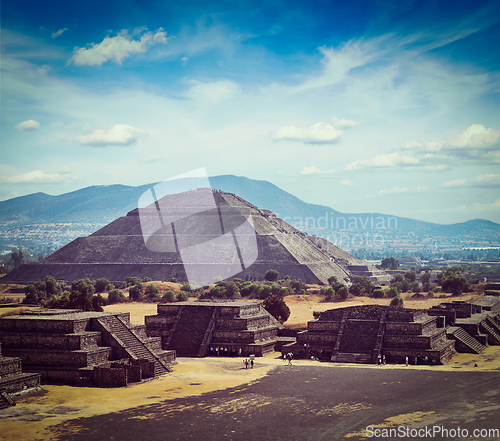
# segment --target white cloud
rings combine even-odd
[[[28,120],[22,122],[15,126],[15,128],[24,131],[33,131],[38,129],[40,125],[37,121],[32,120]]]
[[[364,168],[366,167],[371,168],[380,168],[402,166],[410,166],[415,165],[419,163],[419,159],[411,155],[402,155],[398,153],[392,153],[377,156],[372,159],[368,160],[360,160],[353,162],[349,164],[344,168],[347,170],[354,170]]]
[[[432,141],[424,144],[419,142],[407,142],[402,144],[402,148],[415,150],[415,154],[428,159],[432,158],[431,154],[425,152],[440,153],[435,158],[439,158],[440,162],[461,161],[468,160],[481,161],[489,164],[492,160],[498,163],[500,131],[491,128],[487,128],[481,124],[473,124],[454,137],[445,141]]]
[[[333,170],[323,171],[318,168],[314,166],[310,166],[308,167],[304,167],[299,173],[304,175],[321,174],[330,174],[335,173],[335,170]]]
[[[482,174],[484,175],[479,175],[475,178],[477,181],[492,184],[500,184],[500,174]]]
[[[204,82],[192,80],[188,82],[193,85],[183,95],[192,99],[197,99],[213,103],[229,100],[238,94],[240,90],[240,86],[233,81],[225,79],[212,82]]]
[[[308,128],[298,128],[294,126],[288,126],[280,129],[272,135],[272,140],[284,140],[297,141],[314,144],[330,144],[338,142],[340,137],[344,132],[335,128],[331,125],[323,122],[319,122]]]
[[[27,183],[59,183],[73,180],[75,178],[68,172],[61,171],[57,173],[49,174],[43,171],[39,170],[28,172],[23,174],[10,177],[1,176],[0,179],[1,182],[16,184]]]
[[[52,32],[51,38],[52,36],[52,38],[56,38],[58,37],[64,32],[68,30],[67,28],[62,28],[64,29],[61,29],[55,32]]]
[[[463,178],[459,178],[461,179],[457,179],[450,181],[448,181],[442,184],[442,187],[448,187],[446,188],[453,187],[457,187],[462,186],[466,184],[467,180]]]
[[[103,41],[98,44],[92,43],[87,47],[75,48],[73,55],[69,62],[73,62],[76,65],[101,65],[107,61],[112,60],[120,65],[124,59],[134,54],[144,53],[154,44],[167,44],[166,32],[161,28],[154,33],[145,31],[139,39],[135,39],[128,34],[128,30],[124,30],[114,37],[105,37]]]
[[[182,66],[186,66],[186,65],[188,61],[188,57],[183,57],[181,60],[181,62]]]
[[[487,128],[480,124],[473,124],[447,143],[454,147],[481,147],[497,143],[500,137],[500,130],[495,130],[491,128]]]
[[[436,165],[432,165],[424,166],[424,170],[429,171],[442,171],[446,170],[450,168],[448,165],[443,164],[440,164]]]
[[[354,185],[351,180],[345,179],[347,180],[343,180],[339,183],[342,185],[347,186],[352,186]]]
[[[406,187],[395,187],[391,189],[384,189],[379,191],[378,194],[381,195],[394,194],[403,193],[408,191],[408,188]]]
[[[90,133],[85,135],[75,137],[75,139],[79,144],[94,146],[128,146],[134,143],[143,132],[136,128],[126,124],[117,124],[108,129],[97,129]]]
[[[363,121],[358,121],[342,119],[339,120],[338,118],[334,117],[330,120],[332,121],[332,126],[338,129],[346,129],[356,127],[362,124]]]

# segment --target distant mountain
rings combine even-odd
[[[444,225],[376,213],[342,213],[326,206],[309,204],[286,192],[270,182],[231,175],[209,177],[212,188],[233,193],[261,208],[270,210],[297,228],[312,234],[327,236],[341,230],[362,233],[377,231],[391,238],[407,236],[416,240],[444,238],[475,242],[500,242],[500,224],[480,219],[448,225]],[[0,202],[0,223],[4,226],[15,226],[62,222],[90,223],[105,224],[125,214],[136,207],[139,197],[154,183],[135,187],[121,185],[93,186],[57,196],[52,196],[42,193],[37,193]],[[201,181],[190,177],[190,185],[194,188],[202,186]]]

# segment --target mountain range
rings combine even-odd
[[[471,247],[480,244],[494,244],[500,242],[500,225],[487,220],[477,219],[455,224],[445,225],[377,213],[342,213],[330,207],[307,203],[267,181],[257,180],[231,175],[209,177],[212,188],[235,194],[262,209],[267,209],[302,231],[326,237],[341,230],[359,234],[373,233],[377,232],[393,240],[404,237],[408,240],[436,240],[446,238],[453,241],[460,240]],[[93,223],[103,225],[119,217],[136,208],[139,197],[156,183],[133,187],[122,185],[92,186],[57,196],[51,196],[40,192],[0,202],[0,223],[5,227],[53,223]],[[196,178],[190,178],[193,189],[200,186]]]

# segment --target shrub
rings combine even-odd
[[[330,301],[335,294],[335,292],[331,286],[327,286],[329,287],[324,287],[320,289],[320,294],[325,296],[325,300],[328,301]]]
[[[95,291],[99,293],[107,291],[111,285],[111,283],[105,278],[100,278],[96,280],[94,286],[95,287]]]
[[[250,282],[245,282],[240,290],[240,294],[243,296],[248,296],[257,291],[258,291],[259,287],[258,285],[255,285]]]
[[[172,283],[178,283],[177,278],[173,277],[170,279],[171,284]]]
[[[259,288],[257,294],[257,298],[262,299],[264,299],[270,296],[271,294],[271,287],[267,285],[263,284],[258,286],[260,287]]]
[[[327,280],[329,284],[333,286],[337,281],[337,277],[335,276],[330,276]]]
[[[147,286],[146,287],[144,292],[147,297],[151,299],[159,298],[159,288],[153,283],[152,283]]]
[[[391,298],[393,297],[400,296],[398,295],[402,292],[400,290],[393,286],[391,286],[386,292],[385,294],[386,296]]]
[[[107,303],[110,304],[117,303],[121,303],[126,301],[126,298],[124,294],[121,290],[115,289],[113,289],[108,292],[108,299]]]
[[[419,282],[415,281],[414,281],[410,283],[410,290],[415,293],[420,292],[420,286]]]
[[[307,289],[307,285],[301,280],[299,279],[295,279],[290,282],[290,288],[298,294],[302,292],[302,290],[303,290]]]
[[[381,289],[375,289],[372,293],[372,297],[375,298],[384,298],[385,296],[385,294],[383,290]]]
[[[403,306],[403,299],[398,295],[391,299],[390,306],[401,307]]]
[[[276,282],[279,278],[279,272],[271,269],[271,270],[266,271],[265,276],[264,274],[264,279],[272,282]]]
[[[181,301],[180,302],[184,301],[188,301],[189,298],[189,294],[185,291],[180,291],[176,296],[177,301]]]
[[[181,291],[190,292],[191,292],[191,287],[189,283],[187,282],[183,284],[181,288]]]
[[[170,303],[175,302],[176,298],[175,292],[171,290],[167,290],[163,296],[162,296],[161,300],[164,302]]]
[[[129,297],[130,299],[135,301],[139,300],[142,294],[142,284],[140,288],[138,285],[134,285],[129,288]]]
[[[349,295],[349,291],[346,285],[343,285],[339,288],[338,288],[335,294],[340,300],[345,300],[347,299]]]

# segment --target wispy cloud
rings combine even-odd
[[[329,170],[325,171],[320,169],[315,166],[311,166],[307,167],[304,167],[299,173],[303,175],[323,174],[331,174],[335,173],[335,170]]]
[[[37,183],[42,184],[61,183],[71,181],[75,179],[71,172],[62,170],[56,173],[47,173],[41,170],[36,170],[22,174],[9,177],[0,176],[0,182],[15,184],[30,183],[34,184]]]
[[[134,54],[138,54],[146,52],[152,45],[159,44],[166,44],[168,40],[166,36],[168,34],[161,28],[154,33],[150,32],[142,33],[139,39],[134,39],[134,35],[129,35],[128,30],[122,30],[116,37],[105,37],[101,43],[92,43],[86,47],[79,47],[75,48],[72,58],[68,61],[78,65],[86,65],[90,66],[101,65],[107,61],[111,60],[120,65],[124,59]]]
[[[453,187],[458,187],[462,186],[466,184],[467,180],[463,178],[459,178],[454,180],[448,181],[442,184],[442,187],[448,188]]]
[[[56,38],[58,37],[66,31],[68,30],[67,28],[63,28],[55,32],[52,32],[51,38],[52,36],[52,38]]]
[[[345,170],[355,170],[363,168],[384,168],[405,166],[406,167],[415,165],[419,163],[419,159],[412,155],[395,153],[386,154],[377,156],[369,160],[361,160],[355,161],[346,165]]]

